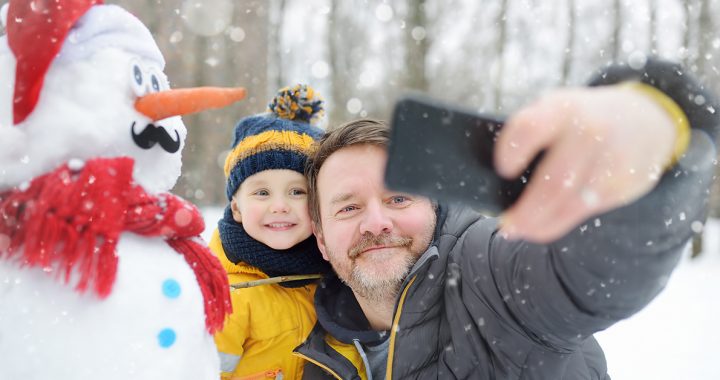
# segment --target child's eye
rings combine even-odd
[[[258,190],[252,193],[252,195],[261,196],[268,196],[269,194],[269,192],[267,190],[263,189],[259,190]]]
[[[303,195],[307,194],[307,191],[303,189],[300,188],[290,189],[290,195],[295,196]]]

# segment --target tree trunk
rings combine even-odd
[[[575,23],[576,17],[575,4],[575,0],[567,0],[568,14],[567,32],[566,45],[562,68],[562,85],[568,85],[574,54],[575,32]]]
[[[612,59],[615,63],[621,58],[622,52],[622,26],[623,18],[622,5],[621,0],[613,0],[613,13],[614,17],[613,32],[611,42],[611,49]]]
[[[694,65],[694,55],[691,48],[691,39],[693,20],[693,8],[694,0],[684,0],[684,7],[685,13],[683,37],[683,46],[685,53],[682,59],[685,67],[692,69]]]
[[[497,16],[496,23],[498,31],[498,37],[496,43],[496,51],[497,67],[496,76],[494,82],[494,109],[497,111],[502,111],[503,82],[504,76],[504,55],[507,36],[507,13],[509,0],[502,0],[499,12]]]
[[[720,61],[718,58],[717,50],[713,49],[713,41],[717,36],[716,26],[713,22],[711,4],[711,0],[701,0],[699,7],[700,14],[698,25],[698,57],[697,61],[698,73],[701,82],[711,89],[718,89],[720,85],[720,78],[716,62]],[[715,175],[716,179],[711,190],[710,202],[708,215],[711,217],[720,218],[720,166],[716,163],[720,159],[720,155],[716,158]]]
[[[151,30],[167,62],[165,71],[173,88],[201,86],[241,86],[247,88],[248,96],[245,100],[226,108],[183,117],[188,133],[184,150],[182,176],[172,191],[200,205],[226,204],[224,173],[221,166],[226,150],[230,147],[234,126],[239,118],[264,111],[268,99],[267,88],[268,34],[268,14],[264,0],[232,1],[232,17],[225,30],[211,36],[204,36],[195,33],[181,15],[176,14],[178,9],[183,10],[184,0],[147,1],[134,0],[122,5],[135,14],[150,18],[143,21],[152,26]],[[232,28],[241,26],[245,39],[233,38]]]
[[[713,29],[710,7],[710,0],[699,0],[699,15],[697,29],[697,52],[696,56],[697,74],[699,80],[704,83],[708,81],[713,74],[706,55],[711,54],[712,50],[712,42],[713,38],[716,38],[717,34]]]
[[[284,77],[283,64],[285,61],[283,58],[282,36],[284,15],[286,6],[286,0],[274,0],[270,1],[269,34],[268,91],[270,94],[283,87],[291,84],[286,82]]]
[[[713,29],[709,0],[700,0],[696,3],[699,13],[696,32],[696,52],[693,56],[692,63],[694,68],[696,68],[696,75],[699,81],[712,88],[713,83],[717,84],[716,74],[713,73],[713,67],[706,57],[706,54],[711,54],[712,50],[712,40],[716,35]],[[720,201],[719,196],[720,190],[720,186],[716,180],[711,190],[709,209],[706,216],[715,216],[720,215]],[[692,253],[692,257],[696,257],[703,251],[703,239],[704,235],[701,231],[693,236]],[[716,165],[716,177],[720,172],[720,168]]]
[[[356,24],[361,17],[358,13],[358,5],[356,1],[329,1],[327,45],[328,43],[328,63],[330,67],[330,100],[327,107],[328,126],[334,126],[346,121],[350,116],[346,105],[352,96],[358,96],[359,91],[357,91],[359,74],[358,69],[362,64],[364,45],[368,38],[362,25]],[[368,105],[363,104],[363,109]]]
[[[649,20],[648,27],[648,48],[651,55],[658,55],[657,42],[657,35],[656,37],[657,29],[657,0],[649,0],[648,3]]]
[[[427,32],[427,21],[425,5],[427,0],[409,0],[407,5],[408,7],[408,14],[406,18],[405,38],[404,39],[406,49],[404,78],[403,83],[406,88],[422,91],[426,91],[428,87],[426,72],[426,59],[429,46]]]
[[[339,19],[339,5],[336,1],[331,1],[329,6],[327,43],[328,45],[328,60],[330,68],[331,94],[331,99],[332,105],[329,109],[328,116],[328,125],[331,126],[343,119],[345,113],[343,109],[345,105],[344,100],[345,95],[342,86],[341,80],[342,70],[340,61],[338,54],[341,48],[338,34],[341,23]]]

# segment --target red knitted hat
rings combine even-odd
[[[18,124],[24,121],[28,115],[32,112],[36,105],[42,88],[45,75],[53,60],[60,50],[70,30],[77,21],[93,5],[102,4],[104,0],[10,0],[7,18],[7,28],[8,44],[17,60],[13,104],[13,123]]]

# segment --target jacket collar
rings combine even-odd
[[[315,299],[315,306],[318,322],[322,328],[339,341],[346,344],[352,344],[356,338],[361,344],[373,346],[383,342],[388,336],[387,331],[373,331],[370,324],[350,288],[337,277],[333,275],[324,278],[316,290]]]

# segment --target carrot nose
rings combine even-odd
[[[240,88],[197,87],[197,88],[176,89],[147,94],[137,99],[135,103],[136,110],[154,121],[161,120],[170,117],[190,114],[210,109],[221,108],[243,99],[246,94],[246,89]]]

